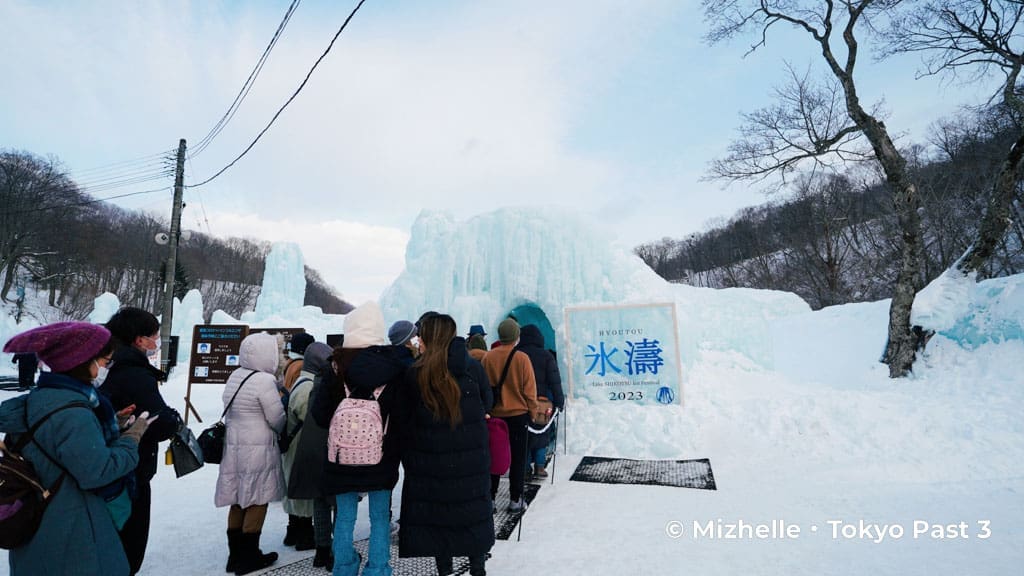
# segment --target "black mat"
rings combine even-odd
[[[498,497],[495,503],[496,511],[494,516],[495,536],[497,540],[508,540],[515,530],[525,511],[515,512],[508,511],[509,499],[507,480],[503,479],[498,493]],[[528,505],[532,504],[541,487],[539,483],[525,483],[523,495]]]
[[[683,460],[634,460],[585,456],[581,461],[569,480],[574,481],[611,484],[655,485],[717,490],[709,459]]]

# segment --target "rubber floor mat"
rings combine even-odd
[[[570,479],[572,481],[612,484],[654,485],[717,490],[709,459],[681,460],[636,460],[585,456],[580,462]]]

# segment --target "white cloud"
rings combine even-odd
[[[209,216],[211,231],[218,237],[240,237],[257,238],[273,242],[282,241],[296,242],[300,247],[307,265],[316,269],[328,283],[339,290],[341,296],[355,305],[367,300],[377,300],[383,291],[397,277],[404,267],[404,255],[409,233],[398,229],[341,220],[330,220],[314,223],[287,218],[273,219],[251,214],[211,212]]]

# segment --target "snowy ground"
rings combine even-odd
[[[1024,341],[988,343],[969,351],[938,335],[912,378],[893,381],[877,360],[884,337],[887,302],[844,306],[776,319],[769,324],[775,369],[765,369],[734,353],[706,350],[686,375],[684,407],[600,407],[574,404],[569,407],[567,456],[560,445],[554,486],[546,484],[526,516],[521,541],[499,542],[487,567],[490,574],[614,575],[625,574],[1019,574],[1024,561],[1024,383]],[[212,507],[216,466],[208,466],[192,475],[176,480],[170,467],[161,467],[154,485],[154,524],[143,575],[223,574],[225,510]],[[718,491],[568,482],[570,473],[582,455],[667,458],[710,458]],[[801,528],[798,539],[717,539],[693,535],[694,523],[783,523]],[[288,551],[280,543],[287,517],[273,505],[264,532],[264,549],[282,553],[280,564],[309,555]],[[189,421],[197,432],[219,415],[221,386],[194,389],[192,397],[206,424]],[[881,543],[876,535],[833,538],[831,520],[856,527],[860,522],[891,526]],[[942,531],[947,538],[913,537],[914,521],[956,526]],[[163,390],[167,400],[181,407],[185,372],[180,371]],[[364,507],[359,532],[366,534]]]

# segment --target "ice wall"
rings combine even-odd
[[[120,303],[118,297],[112,293],[106,292],[94,299],[94,308],[87,318],[89,322],[102,324],[107,322],[120,307]]]
[[[279,242],[274,243],[266,259],[262,288],[256,304],[255,318],[260,319],[270,316],[279,311],[301,308],[303,306],[306,287],[304,272],[304,260],[298,244]]]
[[[771,367],[773,356],[767,321],[777,317],[810,311],[805,301],[790,293],[736,289],[715,290],[673,285],[658,277],[638,256],[614,242],[615,232],[578,214],[552,208],[506,208],[459,222],[445,213],[423,212],[414,224],[407,249],[405,270],[382,297],[381,305],[388,323],[401,319],[414,320],[427,309],[452,314],[464,335],[471,324],[483,324],[494,340],[498,323],[514,308],[528,303],[539,307],[550,321],[559,341],[564,341],[564,307],[575,306],[662,302],[677,302],[681,355],[685,366],[705,350],[738,352],[764,367]]]
[[[201,292],[197,288],[189,291],[181,301],[174,299],[174,310],[171,334],[179,336],[179,345],[177,351],[177,361],[179,365],[187,365],[190,358],[193,330],[195,325],[204,323],[203,312],[203,304]]]
[[[1013,340],[1024,340],[1024,273],[1013,276],[986,280],[970,286],[969,297],[965,310],[947,327],[940,328],[938,332],[966,348],[975,348],[986,343]]]
[[[555,329],[562,324],[562,307],[569,305],[582,305],[655,299],[672,300],[667,284],[634,255],[610,242],[613,233],[601,231],[575,214],[552,208],[506,208],[459,223],[446,213],[423,212],[414,224],[406,253],[406,268],[382,297],[381,304],[388,323],[401,319],[415,320],[422,312],[432,309],[452,314],[463,334],[471,324],[483,324],[493,336],[497,325],[512,309],[523,304],[533,304],[544,310]]]

